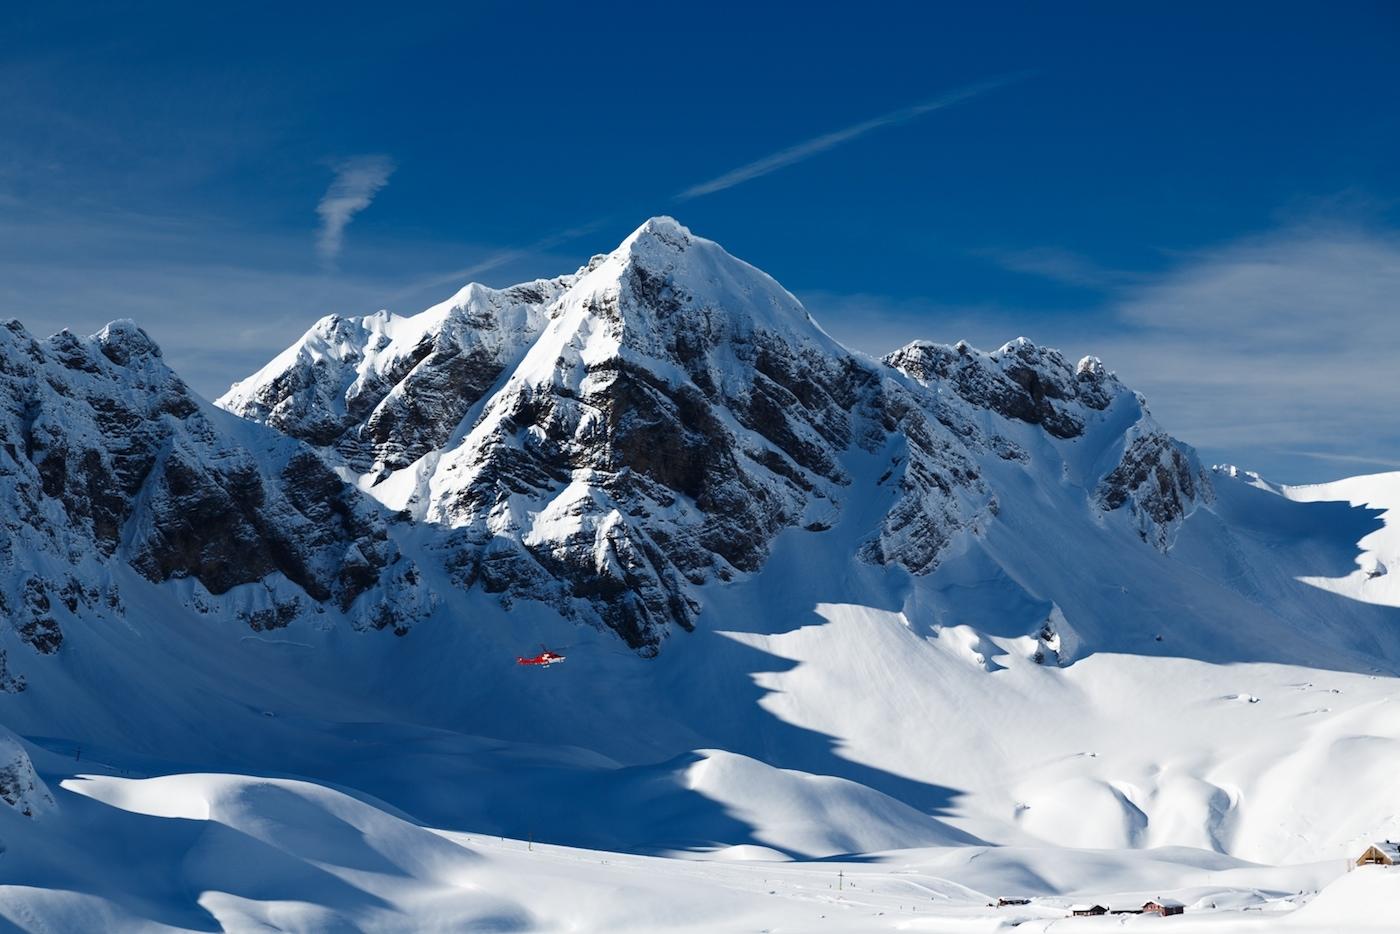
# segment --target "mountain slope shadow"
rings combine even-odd
[[[1165,553],[1144,542],[1114,516],[1097,516],[1074,504],[1071,492],[1038,491],[1038,496],[1062,496],[1064,501],[1009,502],[967,549],[912,586],[909,605],[919,609],[910,622],[965,622],[985,634],[1008,639],[1035,634],[1056,607],[1055,625],[1073,638],[1075,648],[1064,661],[1072,662],[1098,652],[1193,659],[1214,664],[1249,663],[1293,664],[1361,673],[1400,672],[1400,608],[1365,603],[1304,583],[1303,577],[1342,577],[1356,570],[1360,540],[1383,526],[1381,511],[1340,502],[1301,503],[1221,477],[1213,501],[1188,517]]]

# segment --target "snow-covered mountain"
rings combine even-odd
[[[1389,778],[1399,761],[1400,602],[1393,589],[1400,474],[1290,489],[1233,468],[1205,468],[1097,358],[1077,361],[1019,338],[992,352],[918,341],[875,361],[842,348],[770,277],[663,217],[572,274],[498,290],[473,285],[417,316],[330,317],[212,406],[193,396],[136,325],[119,321],[92,338],[33,339],[15,322],[0,330],[0,720],[22,738],[0,740],[1,843],[37,854],[22,867],[0,854],[0,885],[89,892],[106,927],[224,923],[393,928],[393,906],[442,897],[449,926],[549,927],[454,889],[488,884],[473,833],[624,852],[783,860],[919,848],[911,868],[938,897],[984,904],[992,884],[1056,896],[1082,890],[1092,869],[1147,887],[1198,885],[1189,873],[1326,882],[1359,840],[1400,833]],[[168,819],[224,830],[162,833],[154,878],[121,877],[141,898],[118,900],[94,881],[84,842],[97,833],[113,853]],[[273,857],[303,889],[260,875],[222,880],[214,866]],[[514,665],[542,641],[569,658],[548,671]],[[1245,864],[1324,861],[1335,869],[1267,870]],[[303,916],[268,907],[299,896],[321,906]],[[338,856],[317,841],[327,833],[345,844]]]
[[[797,526],[818,535],[870,491],[855,484],[844,462],[850,451],[884,458],[887,467],[878,485],[895,496],[859,551],[866,560],[925,574],[993,517],[999,502],[979,463],[989,457],[1043,470],[1005,428],[1007,422],[1036,426],[1055,442],[1083,439],[1094,447],[1092,463],[1075,453],[1092,509],[1128,512],[1145,539],[1165,550],[1177,523],[1210,493],[1194,454],[1156,428],[1140,401],[1090,357],[1072,367],[1058,354],[1021,339],[993,353],[916,342],[875,363],[847,351],[824,333],[793,297],[769,277],[666,218],[657,218],[573,275],[493,291],[476,285],[415,317],[324,318],[290,349],[218,401],[222,407],[307,441],[387,506],[455,533],[452,560],[458,586],[547,602],[568,616],[604,623],[633,647],[652,653],[673,629],[691,629],[702,600],[697,587],[761,570],[779,532]]]

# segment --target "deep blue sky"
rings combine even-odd
[[[1095,352],[1148,397],[1159,419],[1212,460],[1230,460],[1288,482],[1400,467],[1400,232],[1400,7],[1393,3],[848,5],[477,3],[430,11],[411,4],[286,4],[5,7],[0,22],[0,309],[38,331],[95,329],[111,317],[136,317],[195,387],[210,396],[257,367],[325,312],[415,311],[455,290],[462,269],[493,285],[566,271],[616,243],[649,214],[667,213],[775,275],[842,341],[875,354],[917,337],[994,346],[1021,333],[1078,354]],[[675,194],[781,150],[991,79],[1012,81],[941,109],[870,131],[744,183],[678,203]],[[357,165],[392,174],[345,226],[342,248],[318,251],[318,205],[339,169]]]

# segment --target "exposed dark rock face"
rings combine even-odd
[[[1144,540],[1165,551],[1170,545],[1174,530],[1198,502],[1211,496],[1209,479],[1192,451],[1159,430],[1130,436],[1117,466],[1103,478],[1095,492],[1095,497],[1101,508],[1110,511],[1127,508],[1137,521],[1139,533]]]
[[[12,674],[9,669],[8,653],[4,650],[0,650],[0,693],[19,693],[25,690],[27,683],[24,676]]]
[[[951,346],[916,341],[883,358],[887,364],[926,385],[937,383],[953,390],[960,398],[974,406],[991,410],[1005,417],[1040,426],[1055,437],[1067,439],[1082,435],[1085,425],[1085,410],[1103,411],[1121,388],[1096,358],[1086,357],[1073,369],[1058,351],[1039,347],[1022,337],[990,353],[981,353],[964,342]]]
[[[22,594],[22,608],[15,622],[15,630],[23,641],[42,654],[52,654],[57,652],[63,641],[62,633],[52,614],[53,605],[49,598],[45,579],[31,576],[25,579]]]
[[[7,729],[0,727],[0,802],[27,817],[35,817],[41,813],[52,809],[55,805],[50,791],[35,771],[27,753],[18,739]]]
[[[814,328],[800,340],[750,322],[745,309],[722,307],[700,291],[689,262],[694,243],[679,227],[645,230],[625,249],[581,272],[577,286],[549,311],[551,323],[531,357],[488,403],[464,444],[442,457],[438,475],[457,478],[428,504],[427,518],[464,530],[460,540],[478,553],[461,563],[463,583],[479,583],[489,591],[547,600],[566,612],[596,618],[643,652],[655,651],[669,624],[689,629],[698,605],[689,587],[759,569],[777,532],[798,522],[811,501],[833,499],[849,480],[840,465],[840,453],[851,444],[856,405],[879,387],[878,375],[833,348]],[[523,501],[543,504],[528,529],[514,523]]]
[[[315,601],[333,601],[344,609],[375,584],[397,553],[377,512],[305,447],[276,434],[239,425],[231,417],[200,402],[166,366],[156,345],[136,325],[117,321],[90,339],[63,332],[41,343],[13,321],[0,325],[0,524],[5,532],[0,550],[0,609],[19,640],[42,655],[62,649],[64,617],[120,616],[125,608],[105,564],[122,560],[153,582],[192,577],[214,596],[280,573]],[[257,436],[262,446],[251,448],[241,438]]]
[[[972,527],[980,516],[993,513],[996,504],[965,444],[981,437],[977,435],[962,436],[950,430],[944,419],[931,414],[922,401],[887,380],[880,399],[884,431],[903,441],[902,451],[880,482],[897,483],[900,494],[884,517],[876,535],[863,548],[862,557],[874,563],[896,565],[918,575],[936,569],[939,559],[957,534]]]

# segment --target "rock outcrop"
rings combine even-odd
[[[400,559],[380,509],[348,486],[310,448],[270,430],[240,421],[198,399],[166,365],[156,344],[136,325],[119,320],[88,339],[64,331],[40,342],[15,321],[0,324],[0,611],[12,635],[34,652],[51,655],[62,650],[65,619],[122,617],[125,607],[111,563],[124,563],[152,582],[192,579],[211,598],[263,583],[234,601],[242,612],[257,612],[259,602],[330,604],[347,611]],[[24,680],[8,671],[16,663],[12,644],[0,665],[0,690],[20,690]]]
[[[1101,481],[1095,491],[1095,500],[1105,511],[1123,510],[1131,516],[1141,538],[1163,551],[1168,550],[1175,530],[1198,504],[1211,498],[1211,488],[1208,475],[1193,450],[1153,426],[1135,426],[1125,439],[1122,459]]]
[[[22,742],[8,729],[0,726],[0,804],[14,809],[24,816],[33,818],[53,809],[55,805],[52,795],[45,783],[37,774]]]

